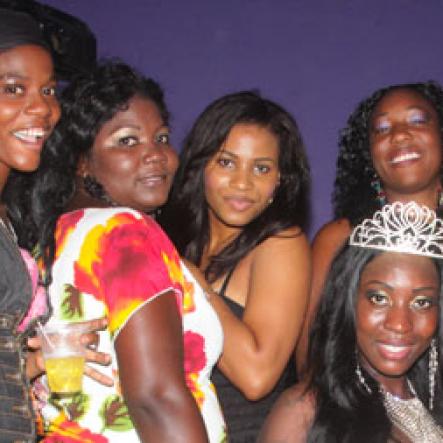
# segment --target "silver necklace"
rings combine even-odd
[[[382,388],[380,389],[383,396],[384,405],[391,423],[397,428],[414,443],[443,443],[443,429],[437,425],[429,412],[418,398],[411,384],[408,379],[408,384],[412,394],[413,398],[405,400],[397,397]]]

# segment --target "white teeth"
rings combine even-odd
[[[16,131],[14,132],[14,136],[23,141],[28,142],[36,142],[43,138],[45,135],[45,130],[41,128],[28,128],[22,130]]]
[[[401,352],[405,350],[408,347],[404,346],[398,346],[383,344],[385,345],[382,345],[386,350],[393,353],[397,352]]]
[[[415,152],[410,152],[412,153],[403,154],[396,157],[390,162],[393,164],[395,164],[400,163],[404,161],[414,160],[420,158],[420,156],[419,154]]]

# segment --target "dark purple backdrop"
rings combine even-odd
[[[310,234],[331,217],[330,196],[334,177],[338,130],[345,125],[347,117],[358,102],[377,88],[388,84],[433,79],[443,83],[443,0],[437,0],[119,0],[41,0],[47,4],[59,8],[84,20],[97,35],[99,56],[118,56],[159,81],[164,86],[172,115],[175,146],[179,149],[182,138],[195,118],[209,102],[223,94],[243,89],[257,88],[267,97],[279,102],[294,114],[303,134],[312,169],[312,220]]]

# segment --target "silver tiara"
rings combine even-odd
[[[355,227],[350,237],[349,244],[353,246],[426,256],[437,258],[443,258],[443,221],[437,217],[435,212],[425,206],[421,206],[414,202],[406,203],[396,202],[383,206],[382,210],[376,211],[371,219],[367,219]]]

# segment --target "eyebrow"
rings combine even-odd
[[[223,153],[235,158],[238,158],[239,156],[229,151],[224,148],[223,148],[218,151],[220,153],[218,154]],[[254,161],[267,161],[275,163],[277,162],[272,158],[270,157],[258,157],[260,158],[255,158]]]
[[[422,286],[424,287],[420,287],[412,289],[413,293],[417,292],[426,291],[434,291],[438,290],[438,286]],[[378,284],[391,290],[392,290],[396,289],[394,287],[384,282],[377,280],[371,280],[367,282],[366,281],[365,285],[372,284]]]
[[[405,109],[409,111],[412,110],[419,110],[424,112],[428,114],[430,114],[424,107],[417,105],[413,105],[408,107]],[[384,116],[389,114],[389,112],[381,112],[376,114],[375,113],[374,117],[379,117]]]
[[[27,79],[28,77],[15,72],[8,72],[0,74],[0,78],[3,79],[13,78],[14,79]]]
[[[426,286],[422,287],[416,288],[411,292],[415,292],[428,291],[438,291],[438,287],[436,285],[435,287],[431,286]]]
[[[131,123],[127,122],[129,123],[122,123],[115,127],[111,127],[109,133],[113,134],[123,129],[129,128],[130,129],[141,130],[141,126]],[[155,130],[156,132],[162,129],[169,131],[169,127],[165,124],[163,124],[160,126]]]
[[[30,78],[29,76],[25,76],[19,73],[15,72],[7,72],[3,73],[0,73],[0,80],[6,80],[10,79],[19,80],[29,80]],[[57,76],[53,75],[46,81],[49,82],[56,82],[56,77]]]

